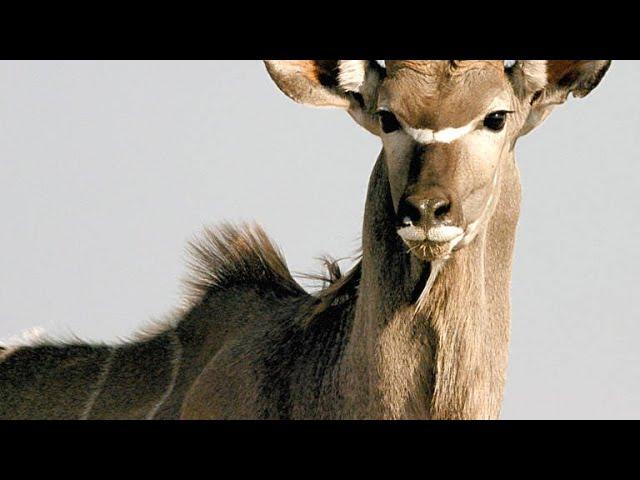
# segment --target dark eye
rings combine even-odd
[[[384,133],[391,133],[398,130],[402,127],[394,114],[386,110],[381,110],[377,112],[380,120],[381,127]]]
[[[487,115],[484,120],[484,126],[489,129],[496,132],[500,131],[504,128],[506,121],[507,114],[511,112],[505,111],[496,111]]]

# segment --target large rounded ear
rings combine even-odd
[[[530,111],[520,134],[524,135],[543,122],[555,106],[563,103],[567,100],[569,93],[578,98],[584,97],[599,84],[611,64],[611,60],[522,60],[516,62],[509,72],[516,94],[522,102],[527,102],[530,106]]]
[[[375,115],[378,88],[385,75],[385,69],[374,60],[266,60],[265,64],[269,74],[281,91],[298,103],[319,107],[336,107],[346,110],[362,126],[375,135],[380,135],[380,127]]]

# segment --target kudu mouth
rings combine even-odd
[[[405,194],[401,196],[395,209],[396,231],[412,253],[425,260],[431,260],[446,257],[464,234],[464,218],[459,197],[453,189],[443,184],[435,183],[425,185],[417,183],[406,188]]]
[[[437,226],[426,229],[418,226],[411,225],[398,228],[397,232],[400,237],[407,242],[422,242],[427,241],[435,243],[448,243],[460,238],[465,231],[461,228],[456,226],[446,225]]]
[[[467,246],[477,235],[480,229],[492,213],[497,199],[496,190],[499,174],[499,168],[497,168],[493,176],[491,184],[491,190],[478,218],[462,227],[458,225],[464,223],[462,214],[458,215],[456,224],[450,221],[442,223],[416,223],[409,217],[402,218],[402,224],[397,226],[396,232],[407,246],[409,252],[421,260],[426,261],[446,260],[454,252]]]
[[[449,225],[441,225],[428,228],[412,225],[407,225],[397,229],[398,234],[407,246],[409,252],[415,255],[420,259],[426,261],[430,261],[447,258],[462,239],[464,238],[465,230],[457,226]]]

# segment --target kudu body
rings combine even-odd
[[[222,226],[192,245],[193,259],[189,307],[178,313],[160,329],[121,346],[46,343],[0,349],[0,418],[279,418],[366,419],[382,418],[487,419],[499,417],[507,363],[510,318],[509,287],[515,231],[519,213],[520,187],[513,151],[517,138],[538,125],[555,105],[564,102],[570,92],[582,97],[598,84],[610,64],[606,61],[424,61],[386,62],[386,69],[374,61],[269,61],[267,67],[274,81],[288,96],[301,103],[346,109],[360,125],[382,138],[383,148],[371,175],[364,216],[362,258],[345,277],[331,265],[332,283],[314,296],[306,293],[292,278],[281,256],[259,228]]]

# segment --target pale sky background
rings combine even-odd
[[[107,341],[128,336],[151,319],[161,317],[179,304],[187,241],[204,225],[226,220],[256,219],[283,249],[293,272],[318,271],[318,255],[349,256],[358,248],[368,176],[380,148],[379,140],[358,127],[344,112],[301,107],[277,92],[259,61],[1,61],[0,72],[0,340],[37,325],[51,334]],[[502,418],[640,418],[640,302],[638,288],[640,222],[638,192],[640,185],[640,61],[617,61],[598,88],[584,99],[573,99],[555,111],[543,126],[519,141],[517,158],[522,174],[523,198],[512,281],[513,316],[509,371]]]

